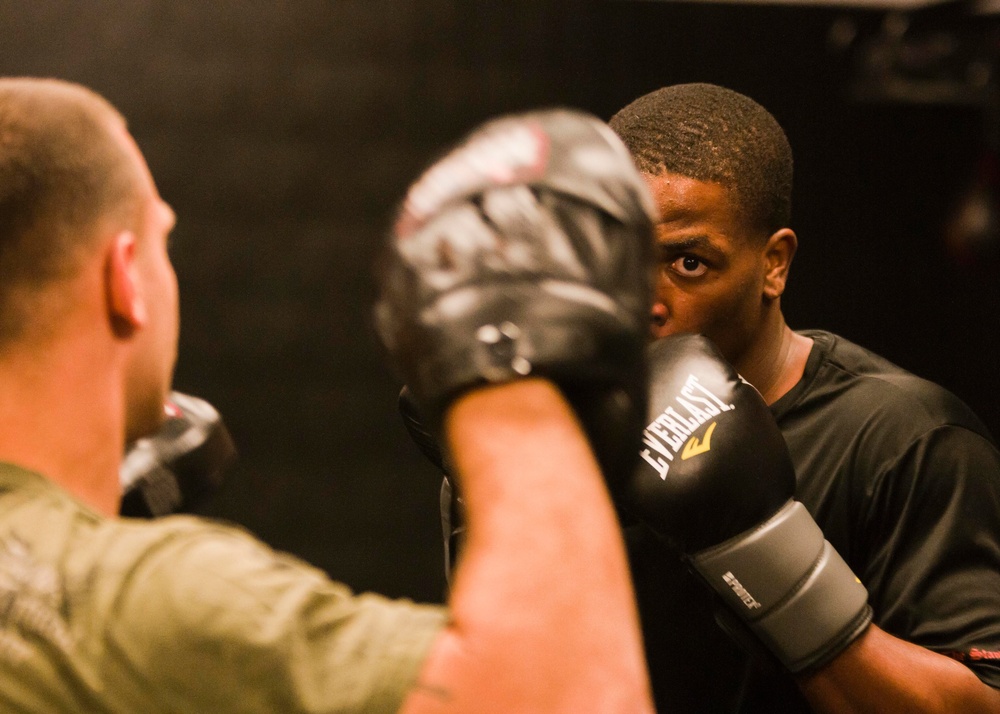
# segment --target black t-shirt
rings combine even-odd
[[[1000,688],[1000,454],[984,427],[962,402],[942,388],[908,373],[868,351],[825,331],[804,331],[814,342],[802,381],[771,407],[791,452],[799,481],[796,497],[809,509],[829,540],[867,586],[876,624],[890,634],[960,660],[989,685]],[[762,657],[749,657],[714,623],[712,598],[658,539],[641,525],[626,530],[657,707],[664,712],[809,712],[792,680]]]

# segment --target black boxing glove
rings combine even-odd
[[[597,118],[570,110],[552,110],[502,118],[486,124],[435,165],[410,189],[378,273],[380,296],[375,309],[376,328],[396,368],[425,412],[432,434],[449,402],[469,388],[535,375],[557,383],[576,410],[605,474],[627,474],[633,470],[647,402],[643,351],[651,292],[654,207],[646,186],[620,140]]]
[[[398,400],[398,406],[402,420],[411,438],[428,460],[435,466],[443,476],[440,491],[439,502],[443,541],[444,567],[445,580],[450,585],[451,579],[462,544],[466,528],[464,510],[464,502],[453,481],[443,453],[435,436],[429,431],[425,419],[409,388],[404,386],[401,391]]]
[[[166,419],[157,432],[128,445],[119,472],[123,495],[119,513],[124,516],[149,518],[182,512],[190,512],[221,487],[225,471],[236,458],[235,444],[218,411],[205,400],[173,391],[165,405]]]
[[[836,656],[865,630],[873,617],[865,588],[830,544],[803,505],[794,500],[795,476],[784,439],[760,393],[742,379],[703,336],[683,335],[657,340],[649,347],[650,391],[650,422],[644,433],[640,465],[620,495],[626,508],[672,544],[761,644],[792,674],[818,668]]]

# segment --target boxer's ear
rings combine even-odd
[[[130,231],[121,231],[110,240],[106,253],[105,280],[108,315],[115,334],[122,336],[128,336],[143,326],[147,320],[147,311],[141,290],[136,262],[137,243],[135,234]]]
[[[770,235],[764,249],[763,254],[765,269],[763,294],[765,298],[773,300],[779,298],[784,292],[791,263],[797,248],[797,236],[790,228],[784,228]]]

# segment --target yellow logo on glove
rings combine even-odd
[[[709,451],[711,447],[710,442],[713,431],[716,426],[716,422],[712,422],[706,432],[703,440],[700,440],[696,437],[692,437],[685,445],[681,454],[681,459],[685,460],[695,456]]]

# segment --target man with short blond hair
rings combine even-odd
[[[433,339],[405,352],[389,347],[407,376],[431,361],[448,384],[436,403],[443,433],[468,496],[471,540],[448,609],[354,593],[298,559],[274,552],[242,530],[180,515],[146,522],[119,518],[119,467],[126,442],[158,428],[177,356],[178,286],[166,248],[176,216],[161,197],[123,118],[103,99],[79,85],[48,79],[0,78],[0,627],[0,710],[28,714],[198,712],[651,712],[651,701],[624,549],[594,452],[558,382],[565,362],[579,378],[588,356],[564,350],[522,372],[467,373],[464,358],[441,354]],[[616,240],[638,266],[645,250],[627,247],[651,228],[649,199],[623,148],[586,118],[522,120],[564,160],[580,144],[605,156],[621,209],[592,240]],[[448,241],[458,256],[469,245],[451,212],[473,206],[476,195],[454,195],[420,220],[434,226],[397,239],[390,263],[419,278],[442,267],[421,264],[414,246]],[[390,279],[380,306],[386,342],[428,327],[408,311],[414,295],[396,292]],[[483,252],[466,251],[464,267],[474,278],[463,293],[484,302],[495,286],[488,269],[505,257],[484,246]],[[614,312],[615,333],[638,346],[648,292],[640,280],[628,309]],[[518,221],[517,240],[544,256],[555,227],[573,220],[574,203],[553,222]],[[608,327],[589,318],[583,307],[564,300],[557,327],[584,338]],[[519,321],[522,335],[542,328],[535,317],[521,312],[501,322]],[[489,348],[458,326],[448,332],[453,343]],[[538,272],[525,279],[523,308],[536,304]],[[590,288],[612,307],[621,307],[615,294],[589,276]],[[542,182],[560,168],[544,161],[530,167]],[[536,216],[538,207],[521,199],[513,208]],[[541,272],[559,273],[563,250]],[[529,200],[523,186],[507,187]],[[494,189],[487,177],[478,192]]]

